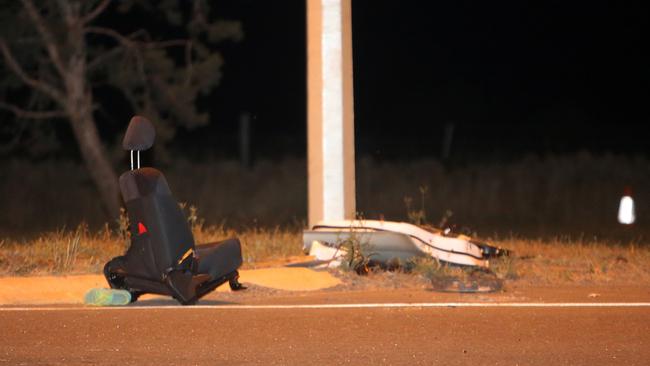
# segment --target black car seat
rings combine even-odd
[[[191,304],[223,283],[228,282],[233,290],[239,290],[244,288],[238,281],[238,269],[242,263],[240,242],[236,239],[230,239],[220,242],[196,246],[188,222],[178,204],[173,198],[165,177],[160,171],[149,167],[140,168],[139,152],[150,148],[155,138],[155,132],[151,123],[143,117],[135,116],[131,120],[123,142],[123,148],[131,152],[131,169],[120,176],[119,183],[123,199],[126,205],[130,226],[131,244],[125,255],[114,258],[105,265],[104,273],[111,288],[126,289],[131,293],[133,302],[142,294],[149,293],[168,295],[173,297],[183,304]],[[137,168],[134,168],[134,150],[137,155]]]

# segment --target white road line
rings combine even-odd
[[[336,309],[399,308],[627,308],[650,307],[650,302],[631,302],[585,303],[531,302],[527,303],[521,302],[484,303],[474,302],[446,302],[444,303],[364,303],[342,304],[307,304],[285,305],[205,305],[189,306],[173,305],[129,306],[102,307],[88,306],[65,306],[57,307],[53,306],[41,307],[0,307],[0,312],[33,311],[83,311],[88,310],[92,311],[101,310],[167,310],[174,309],[197,310],[260,310],[271,309],[275,310],[292,309]]]

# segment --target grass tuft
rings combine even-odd
[[[489,265],[490,270],[495,274],[498,279],[505,280],[515,280],[519,278],[519,275],[517,271],[517,261],[516,257],[512,254],[506,255],[496,258],[490,260]]]

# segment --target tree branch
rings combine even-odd
[[[125,36],[118,32],[112,29],[103,27],[91,26],[85,28],[83,32],[98,34],[107,36],[112,38],[117,41],[117,42],[129,47],[134,47],[136,42],[126,36]]]
[[[87,33],[91,33],[103,35],[110,37],[114,39],[119,43],[123,45],[126,49],[130,49],[134,51],[140,76],[145,83],[146,78],[144,70],[144,62],[142,56],[138,47],[138,43],[125,36],[114,30],[109,28],[99,27],[86,27],[84,31]]]
[[[26,84],[34,89],[42,92],[61,104],[61,105],[65,105],[65,97],[61,92],[54,87],[43,81],[32,78],[24,71],[11,52],[3,38],[0,37],[0,50],[2,53],[6,63],[13,72]]]
[[[48,119],[52,118],[65,117],[67,116],[65,112],[60,110],[45,111],[41,111],[25,110],[17,106],[0,101],[0,108],[5,109],[10,111],[17,116],[22,118],[35,119]]]
[[[120,52],[124,50],[124,47],[120,46],[118,46],[114,48],[99,55],[90,61],[89,61],[87,65],[87,69],[88,71],[92,71],[93,69],[101,64],[106,60],[116,55]]]
[[[44,20],[40,15],[38,11],[31,1],[32,0],[21,0],[28,14],[35,26],[38,32],[42,37],[49,55],[52,60],[55,67],[61,76],[65,77],[66,74],[64,65],[60,57],[59,51],[57,47],[56,42],[50,31],[47,28]]]
[[[191,41],[184,39],[178,39],[176,40],[171,40],[156,42],[150,42],[144,43],[144,46],[148,48],[163,48],[176,46],[181,47],[188,47]]]
[[[57,2],[59,9],[65,20],[68,26],[72,25],[74,21],[74,19],[72,16],[71,5],[69,1],[67,0],[57,0]]]
[[[110,29],[104,29],[100,27],[89,27],[91,31],[85,30],[86,33],[94,33],[108,36],[115,39],[120,45],[113,48],[99,55],[92,60],[88,62],[87,70],[91,70],[98,66],[106,60],[112,57],[120,52],[125,50],[125,48],[135,48],[138,42],[132,39],[145,32],[143,30],[139,30],[130,34],[127,36],[123,36],[116,32],[111,34]]]
[[[86,24],[92,21],[93,20],[103,12],[107,7],[110,4],[111,0],[103,0],[96,8],[89,13],[84,16],[81,20],[81,24]]]
[[[93,26],[91,27],[86,27],[84,31],[87,33],[91,33],[103,35],[113,38],[118,42],[130,47],[155,48],[162,48],[178,46],[179,47],[188,47],[192,41],[185,39],[175,39],[157,42],[151,41],[139,41],[132,38],[142,35],[146,36],[146,32],[140,30],[126,36],[112,29],[103,27]]]

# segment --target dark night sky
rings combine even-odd
[[[539,6],[522,1],[500,6],[492,2],[470,1],[436,2],[428,9],[396,2],[373,5],[357,2],[355,22],[356,82],[358,100],[357,119],[361,141],[365,140],[362,131],[376,123],[392,130],[389,134],[417,140],[421,131],[434,139],[432,146],[438,145],[442,123],[453,120],[458,125],[457,154],[472,150],[483,153],[531,151],[570,151],[582,148],[617,151],[647,148],[642,128],[647,121],[646,103],[649,95],[648,58],[644,56],[644,41],[648,33],[647,10],[623,7],[617,8],[593,2],[588,5],[569,5],[565,2],[542,1]],[[402,132],[403,123],[391,125],[389,121],[400,122],[418,121],[411,132]],[[428,141],[420,138],[418,144],[425,152]],[[625,139],[632,139],[635,147],[625,145]]]
[[[647,5],[597,1],[520,1],[496,4],[483,1],[417,1],[353,0],[354,87],[357,155],[384,159],[440,156],[444,126],[453,122],[455,129],[451,158],[462,160],[487,159],[509,159],[527,153],[570,153],[582,150],[650,155],[650,133],[646,132],[650,94],[650,58],[646,54],[650,12]],[[258,157],[304,156],[306,148],[306,31],[305,1],[216,0],[212,2],[219,17],[241,21],[246,36],[240,43],[225,42],[220,48],[225,59],[222,83],[200,104],[211,112],[211,125],[190,131],[180,131],[171,146],[193,155],[237,156],[238,116],[245,110],[253,115],[253,153]],[[102,132],[112,136],[124,127],[115,125]],[[138,19],[121,20],[109,15],[102,20],[138,23]]]
[[[523,153],[572,152],[586,149],[598,152],[648,153],[650,136],[644,127],[648,121],[647,103],[650,96],[650,60],[647,54],[648,6],[600,2],[573,3],[564,1],[495,3],[479,1],[418,2],[414,1],[355,1],[353,7],[354,72],[357,154],[383,158],[439,155],[444,125],[453,121],[455,128],[453,155],[472,157],[477,155],[500,157]],[[211,100],[213,125],[205,130],[191,133],[194,146],[199,135],[206,140],[217,138],[223,148],[235,149],[234,136],[239,111],[248,110],[254,114],[254,138],[258,154],[275,153],[305,154],[305,1],[262,2],[249,1],[219,1],[218,12],[223,17],[241,19],[247,36],[242,43],[228,45],[223,49],[226,60],[223,82]]]

